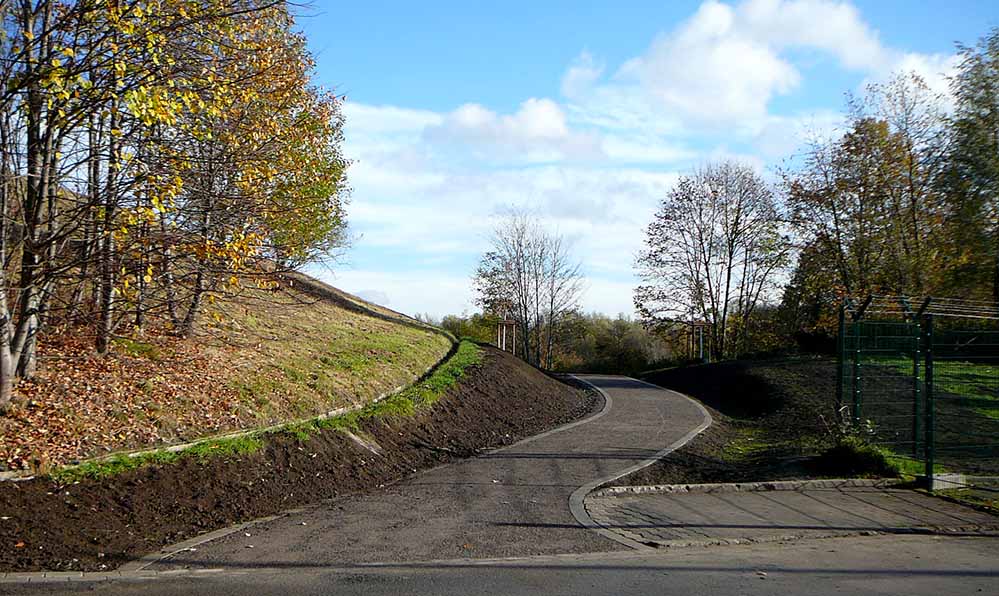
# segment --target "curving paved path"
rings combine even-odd
[[[436,469],[373,494],[336,501],[238,531],[111,582],[94,585],[91,578],[50,577],[27,584],[0,577],[0,593],[33,594],[99,593],[112,595],[247,594],[285,596],[291,594],[561,594],[738,593],[755,594],[905,594],[999,593],[999,569],[994,558],[999,538],[903,535],[886,538],[855,536],[847,538],[688,549],[627,549],[628,535],[647,543],[645,509],[639,520],[619,520],[613,505],[634,509],[635,502],[663,504],[672,497],[662,494],[589,498],[586,503],[597,518],[617,532],[604,534],[583,527],[591,522],[581,502],[588,488],[642,464],[688,438],[710,419],[700,406],[677,394],[621,377],[586,377],[609,395],[609,407],[585,420],[481,457]],[[667,523],[654,517],[650,526],[666,527]]]
[[[656,458],[663,450],[686,441],[711,421],[701,406],[679,394],[623,377],[588,376],[580,377],[601,389],[607,399],[602,411],[582,421],[470,460],[437,468],[369,495],[331,501],[320,506],[247,528],[154,563],[147,570],[216,568],[239,569],[340,565],[352,563],[398,562],[595,552],[628,549],[614,534],[595,532],[580,523],[590,523],[582,507],[582,497],[589,489]]]

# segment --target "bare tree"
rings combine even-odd
[[[485,313],[510,316],[517,324],[522,353],[529,362],[541,367],[551,367],[560,324],[567,314],[576,310],[583,288],[583,279],[580,263],[571,257],[569,244],[561,235],[549,233],[540,226],[535,216],[524,212],[515,211],[497,221],[491,240],[491,250],[483,255],[473,279],[479,303]]]
[[[758,306],[776,287],[776,273],[786,265],[789,247],[781,233],[779,216],[772,192],[766,183],[748,166],[727,162],[708,165],[681,179],[668,194],[647,230],[645,246],[636,261],[643,284],[635,290],[635,305],[649,326],[661,327],[679,320],[703,319],[711,324],[711,344],[715,357],[723,359],[730,351],[747,350],[749,325]],[[738,345],[732,350],[728,344],[734,330]]]

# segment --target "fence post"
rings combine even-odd
[[[862,345],[861,330],[861,323],[858,319],[853,322],[853,338],[854,342],[853,359],[852,415],[854,427],[859,427],[861,416],[861,349]]]
[[[912,439],[913,443],[912,450],[914,456],[918,457],[920,446],[920,395],[921,391],[920,384],[920,370],[921,348],[923,340],[922,328],[918,319],[914,319],[914,344],[912,382],[913,380],[913,400]]]
[[[846,347],[845,330],[846,332],[845,317],[846,303],[840,305],[839,312],[837,344],[837,371],[836,394],[836,420],[840,422],[841,418],[840,412],[843,406],[844,398],[845,354]]]
[[[928,490],[933,491],[934,487],[934,463],[935,456],[934,433],[934,413],[933,360],[933,315],[925,315],[925,341],[924,345],[925,359],[925,394],[924,398],[925,410],[925,442],[924,447],[925,473]]]

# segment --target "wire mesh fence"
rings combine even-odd
[[[847,301],[841,311],[837,395],[839,413],[855,430],[891,452],[904,470],[921,474],[931,488],[971,486],[986,488],[999,484],[999,309],[993,304],[964,301],[873,296],[860,303]]]

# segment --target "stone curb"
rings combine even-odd
[[[647,494],[723,493],[742,492],[793,491],[814,489],[867,488],[886,488],[900,483],[897,479],[819,479],[815,480],[802,480],[738,483],[650,485],[609,487],[595,491],[588,496],[593,498],[629,496]]]

